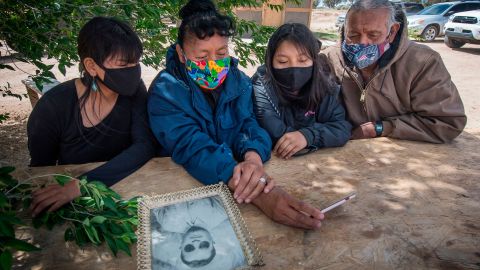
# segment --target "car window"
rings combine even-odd
[[[468,11],[480,9],[480,3],[469,3],[468,2],[467,7],[465,11]]]
[[[433,5],[425,9],[418,13],[418,15],[439,15],[441,14],[450,7],[453,5],[451,4],[435,4],[437,5]]]
[[[415,14],[422,10],[423,10],[423,6],[419,4],[405,4],[406,8],[406,10],[405,10],[407,14]]]
[[[451,14],[465,11],[469,10],[466,8],[468,8],[468,4],[459,4],[455,6],[451,8],[451,9],[447,12]]]

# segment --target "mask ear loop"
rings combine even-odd
[[[186,68],[187,66],[188,68],[188,63],[189,59],[187,58],[185,53],[183,49],[183,48],[180,47],[182,54],[182,55],[184,59],[185,64],[184,62]]]

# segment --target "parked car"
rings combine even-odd
[[[407,17],[408,21],[408,28],[411,33],[418,36],[427,41],[433,41],[437,36],[441,36],[445,34],[444,27],[451,15],[456,13],[473,10],[480,9],[480,1],[458,1],[456,2],[448,2],[435,4],[426,8],[417,14]]]
[[[405,14],[407,16],[415,15],[416,14],[424,9],[424,7],[423,5],[419,3],[407,2],[396,2],[392,1],[393,4],[397,10],[402,10]]]
[[[340,30],[344,23],[345,19],[346,13],[342,14],[340,14],[337,18],[335,24],[335,28],[336,26],[338,30]]]
[[[465,43],[480,44],[480,8],[479,10],[463,12],[457,13],[449,17],[449,21],[445,25],[445,35],[444,42],[448,47],[453,48],[458,48],[462,47]]]
[[[410,2],[403,2],[391,1],[393,5],[394,5],[396,9],[400,9],[408,16],[416,14],[425,8],[422,4]],[[335,24],[336,27],[340,30],[344,23],[346,14],[340,14],[337,18]]]
[[[347,10],[351,7],[351,3],[340,3],[336,5],[335,4],[335,9],[342,10]]]

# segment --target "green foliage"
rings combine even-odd
[[[418,34],[415,30],[411,29],[408,29],[408,37],[412,40],[414,40],[422,42],[427,41],[421,36],[423,35]]]
[[[64,234],[65,241],[74,241],[80,248],[90,244],[98,246],[105,243],[115,256],[120,250],[131,256],[130,245],[138,241],[134,231],[138,225],[137,206],[137,197],[127,200],[122,200],[121,196],[100,182],[88,182],[84,178],[80,182],[81,196],[54,212],[44,212],[33,219],[32,224],[35,229],[44,226],[51,230],[57,225],[68,224]],[[14,250],[27,252],[39,250],[36,246],[15,238],[15,226],[27,226],[16,214],[26,210],[31,205],[31,192],[34,187],[29,181],[18,181],[12,177],[13,167],[0,167],[0,270],[11,268]],[[65,175],[55,175],[56,182],[61,185],[68,183],[73,178]]]
[[[5,114],[0,114],[0,124],[9,119],[10,115],[9,113],[3,113]]]
[[[0,95],[3,97],[12,97],[20,99],[28,97],[27,96],[27,94],[16,94],[11,91],[11,87],[10,83],[7,82],[7,85],[0,86]],[[9,113],[4,113],[0,114],[0,124],[5,121],[9,118]],[[0,63],[0,70],[3,69],[15,70],[9,65],[5,65]]]
[[[78,246],[82,247],[88,244],[92,244],[98,246],[105,242],[115,256],[119,250],[131,255],[129,245],[135,243],[137,239],[134,232],[138,224],[137,211],[137,197],[127,200],[121,200],[121,196],[100,182],[87,182],[84,178],[80,182],[80,188],[82,196],[76,199],[55,212],[45,212],[33,219],[33,224],[35,228],[45,226],[50,230],[56,225],[67,223],[68,227],[64,234],[65,241],[74,241]],[[55,176],[56,180],[61,186],[70,181],[69,177],[63,176]]]
[[[314,35],[322,41],[324,40],[337,41],[340,39],[339,33],[338,32],[334,33],[326,32],[314,32]]]
[[[57,68],[64,75],[66,68],[79,61],[76,49],[78,32],[85,22],[95,16],[113,16],[129,22],[137,32],[144,44],[145,51],[142,61],[145,65],[160,68],[164,62],[166,51],[170,45],[176,41],[179,9],[188,1],[184,0],[118,0],[114,1],[106,0],[39,0],[37,1],[0,1],[0,16],[2,20],[0,27],[0,42],[8,51],[13,62],[0,65],[0,69],[17,69],[14,62],[19,61],[30,63],[36,66],[37,70],[32,76],[40,89],[40,83],[46,83],[47,79],[55,77],[52,71],[55,65],[47,65],[42,62],[43,57],[57,59]],[[232,11],[237,7],[261,7],[269,0],[219,0],[217,5],[221,11],[233,17],[236,21],[238,29],[238,35],[233,39],[241,65],[257,63],[263,58],[265,44],[273,29],[268,27],[260,26],[252,22],[238,19]],[[248,32],[252,35],[252,42],[247,42],[239,37]],[[271,8],[277,10],[283,9],[283,5],[277,5],[267,4]],[[298,0],[291,1],[298,3]]]
[[[2,96],[3,97],[9,96],[17,98],[21,100],[22,98],[26,98],[27,96],[27,94],[16,94],[12,92],[11,91],[11,87],[10,82],[9,84],[8,81],[6,86],[0,86],[0,93]],[[9,67],[10,70],[11,66],[5,65],[0,64],[0,69],[2,69],[2,66],[6,66]]]
[[[340,0],[324,0],[323,2],[326,7],[333,8],[342,1]]]
[[[21,211],[29,205],[30,187],[27,185],[20,183],[10,175],[14,171],[14,167],[1,167],[0,170],[0,269],[2,270],[11,269],[14,251],[25,251],[27,252],[40,250],[39,248],[25,241],[16,238],[15,233],[15,226],[25,226],[24,222],[17,217],[17,212]]]

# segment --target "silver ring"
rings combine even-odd
[[[265,177],[261,177],[259,180],[259,182],[260,182],[266,185],[267,183],[267,179]]]

